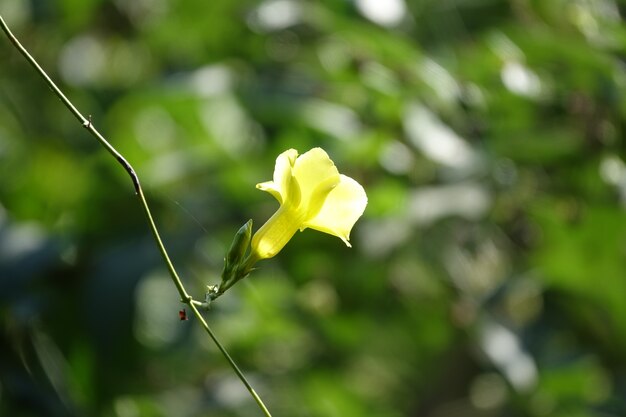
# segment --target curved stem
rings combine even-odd
[[[86,119],[67,97],[63,93],[12,33],[2,17],[0,15],[0,26],[10,41],[44,80],[52,91],[79,121],[118,162],[125,170],[131,178],[135,192],[138,197],[155,241],[167,267],[170,275],[183,303],[187,304],[192,310],[206,331],[256,402],[267,417],[271,417],[271,415],[258,395],[254,390],[229,354],[213,333],[196,306],[197,302],[188,294],[169,256],[158,231],[142,189],[138,176],[131,165],[98,131],[93,125],[90,117]]]
[[[91,118],[87,119],[80,112],[58,87],[25,48],[20,43],[10,30],[0,15],[0,25],[11,42],[45,81],[52,91],[79,121],[118,162],[126,171],[132,180],[136,195],[138,196],[151,230],[160,252],[163,257],[173,281],[178,291],[182,301],[187,302],[191,297],[187,293],[173,265],[163,244],[153,219],[148,205],[142,190],[139,179],[135,171],[131,165],[100,133],[91,122]]]
[[[107,151],[113,155],[116,159],[124,168],[131,177],[136,193],[141,189],[138,178],[132,167],[118,151],[111,145],[104,138],[93,126],[90,119],[85,118],[49,77],[45,71],[41,68],[37,62],[21,44],[10,30],[1,15],[0,18],[0,25],[8,38],[11,42],[44,80],[54,93],[87,130],[105,147]]]

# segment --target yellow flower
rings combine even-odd
[[[367,197],[362,186],[353,179],[339,173],[333,162],[322,148],[315,148],[299,156],[297,150],[289,149],[278,156],[272,181],[257,184],[257,188],[272,194],[280,204],[280,208],[253,236],[251,244],[251,259],[257,260],[274,257],[298,231],[310,228],[339,237],[349,246],[349,234],[354,224],[362,214],[367,204]]]

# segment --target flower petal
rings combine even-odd
[[[308,206],[312,197],[315,193],[315,198],[319,197],[316,192],[318,185],[323,184],[323,188],[334,187],[334,184],[339,183],[339,173],[333,162],[325,151],[320,148],[314,148],[297,158],[293,167],[293,175],[297,180],[300,189],[302,206],[308,211]]]
[[[315,217],[303,223],[302,229],[307,227],[339,237],[349,246],[349,235],[352,228],[358,219],[363,213],[367,204],[367,197],[363,188],[358,182],[351,178],[344,175],[340,175],[340,181],[338,185],[330,191],[322,207]]]
[[[297,231],[302,223],[298,211],[282,205],[276,213],[253,235],[251,242],[251,256],[257,260],[269,258],[274,256],[284,247]]]
[[[269,193],[274,196],[279,203],[282,204],[283,200],[281,195],[280,190],[273,181],[267,181],[267,182],[256,184],[256,188]]]
[[[273,181],[269,181],[257,184],[256,188],[267,192],[271,194],[282,204],[289,198],[290,191],[293,191],[292,168],[298,156],[298,152],[294,149],[290,149],[277,156],[273,177]]]
[[[308,204],[300,208],[303,214],[303,220],[306,221],[315,217],[323,206],[329,194],[338,184],[338,177],[331,176],[320,182],[309,196]]]

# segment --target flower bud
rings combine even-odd
[[[250,220],[242,226],[237,232],[235,236],[225,259],[225,265],[224,267],[225,271],[232,271],[242,264],[250,243],[252,231],[252,220]]]

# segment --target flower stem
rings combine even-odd
[[[99,132],[92,123],[91,117],[85,118],[67,97],[63,93],[13,34],[0,15],[0,26],[10,41],[21,54],[44,80],[48,86],[68,109],[79,121],[82,125],[118,162],[123,167],[130,177],[136,194],[146,217],[154,239],[166,265],[172,280],[180,296],[182,302],[188,305],[199,320],[203,327],[225,358],[265,415],[271,417],[270,413],[258,395],[251,386],[234,361],[223,346],[218,340],[199,311],[196,306],[197,302],[189,295],[174,267],[160,236],[142,189],[138,176],[131,165]]]
[[[188,304],[196,316],[207,333],[227,360],[236,374],[240,379],[265,415],[267,417],[271,417],[271,414],[264,404],[260,397],[246,379],[242,372],[216,337],[206,322],[204,318],[198,309],[195,303],[192,302]]]

